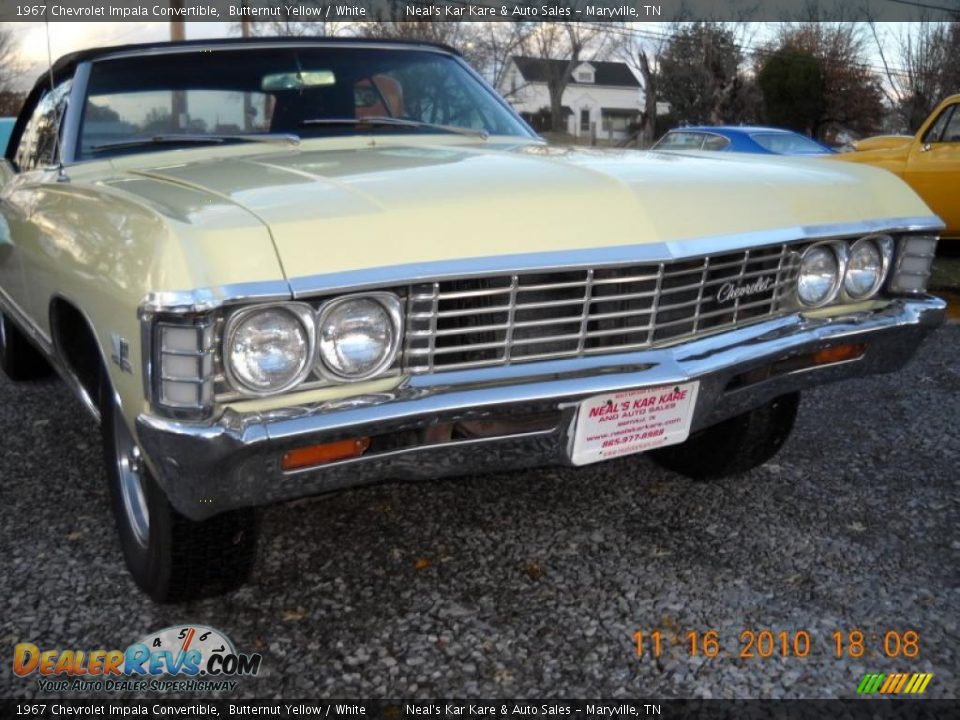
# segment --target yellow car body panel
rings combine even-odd
[[[98,333],[103,357],[109,358],[112,332],[130,340],[139,338],[138,308],[149,296],[202,289],[215,301],[234,286],[455,259],[685,241],[778,229],[843,224],[867,219],[927,216],[930,210],[895,177],[866,167],[827,165],[815,160],[562,149],[512,139],[468,140],[461,137],[421,136],[374,142],[364,137],[306,140],[297,147],[240,146],[167,151],[67,166],[68,182],[58,182],[56,170],[17,174],[3,189],[4,215],[16,236],[24,274],[30,278],[29,288],[13,299],[50,339],[50,302],[60,296],[82,307]],[[130,374],[106,362],[130,424],[145,408],[140,343],[130,342]],[[297,401],[321,401],[366,391],[379,392],[397,380],[307,391]],[[246,410],[283,406],[290,395],[239,403]]]
[[[960,94],[946,98],[930,115],[914,137],[884,136],[866,139],[857,143],[857,151],[829,156],[831,159],[872,165],[891,171],[906,181],[944,222],[946,227],[943,233],[944,238],[960,239],[960,149],[960,137],[950,137],[937,142],[930,142],[928,135],[938,118],[948,111],[960,112]]]

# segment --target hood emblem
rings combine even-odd
[[[747,284],[737,285],[731,282],[724,283],[719,289],[716,296],[716,302],[722,303],[736,300],[740,298],[764,292],[768,290],[773,286],[774,282],[769,276],[762,276]]]

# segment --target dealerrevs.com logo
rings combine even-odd
[[[234,678],[256,676],[260,671],[262,655],[238,653],[232,641],[224,634],[214,628],[197,625],[168,627],[147,636],[123,650],[43,650],[34,643],[19,643],[14,648],[13,670],[16,675],[26,678],[36,674],[40,692],[213,691],[233,691],[239,682]]]

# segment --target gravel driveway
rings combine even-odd
[[[210,624],[232,637],[240,651],[264,653],[261,677],[243,681],[233,696],[474,697],[812,697],[852,696],[865,672],[933,672],[926,696],[957,698],[960,604],[958,483],[960,467],[960,325],[938,330],[906,372],[817,389],[805,395],[795,433],[775,461],[749,474],[713,484],[695,484],[635,457],[578,470],[556,469],[427,483],[385,485],[270,509],[263,515],[263,535],[254,580],[233,596],[177,606],[156,606],[140,594],[125,572],[110,515],[96,429],[58,381],[16,387],[0,379],[2,550],[0,554],[0,697],[35,695],[36,679],[12,676],[13,645],[28,640],[44,648],[121,649],[150,631],[181,623]],[[810,656],[762,659],[738,659],[741,630],[809,631]],[[883,633],[910,629],[920,634],[920,656],[917,660],[883,658]],[[835,659],[832,632],[864,631],[868,651],[862,659]],[[686,633],[717,630],[723,651],[712,660],[688,655]],[[633,634],[661,629],[664,645],[660,661],[636,657]]]

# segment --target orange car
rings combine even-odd
[[[915,136],[880,136],[863,140],[858,143],[854,152],[831,155],[831,159],[865,163],[888,169],[904,179],[945,223],[946,227],[942,234],[943,238],[960,239],[960,93],[947,98],[932,112]]]

